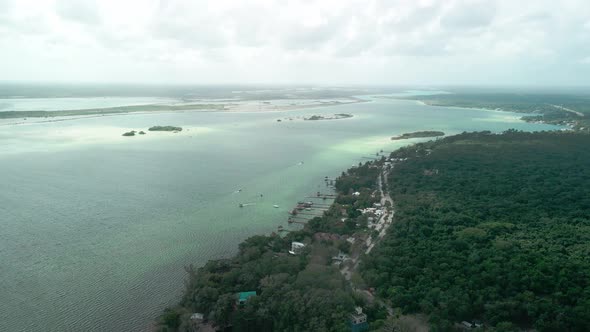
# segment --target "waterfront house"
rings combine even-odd
[[[350,323],[351,331],[354,332],[359,332],[364,331],[368,329],[367,315],[366,314],[362,312],[362,308],[360,307],[355,307],[355,312],[350,315]]]

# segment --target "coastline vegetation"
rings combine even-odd
[[[444,136],[445,134],[444,132],[440,131],[416,131],[418,132],[405,133],[401,135],[392,137],[391,140],[398,140],[416,138],[437,137]]]
[[[568,132],[529,133],[509,131],[501,135],[489,133],[466,133],[401,149],[393,153],[394,158],[408,159],[395,166],[388,179],[390,192],[396,206],[396,221],[382,242],[360,265],[365,282],[377,288],[377,294],[408,313],[422,312],[429,315],[433,330],[447,331],[455,329],[457,322],[479,320],[498,331],[511,331],[533,328],[538,331],[590,331],[590,250],[590,171],[587,166],[590,162],[590,135]]]

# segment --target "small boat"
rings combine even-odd
[[[244,207],[244,204],[240,203],[239,206],[240,208]]]
[[[274,208],[279,208],[279,205],[273,205]]]

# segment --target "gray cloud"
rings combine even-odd
[[[151,37],[177,41],[180,46],[201,49],[224,46],[227,41],[227,37],[224,33],[223,28],[223,18],[211,13],[206,12],[200,8],[189,6],[185,3],[178,1],[169,1],[160,3],[159,12],[150,26]]]
[[[441,26],[451,29],[473,29],[485,27],[491,24],[496,14],[496,8],[494,2],[490,1],[474,1],[476,2],[457,3],[449,8],[448,12],[443,15],[440,20]]]
[[[587,81],[590,74],[587,58],[590,53],[590,3],[583,0],[531,0],[519,1],[497,0],[482,1],[438,0],[255,0],[244,2],[229,0],[125,0],[26,0],[14,1],[0,0],[0,48],[4,51],[0,67],[4,79],[57,79],[134,81],[179,82],[195,80],[204,83],[255,81],[261,82],[326,81],[333,79],[350,83],[412,83],[419,77],[431,77],[432,82],[459,83],[472,82],[477,77],[494,77],[498,82],[520,80],[556,82],[550,75],[527,78],[528,73],[539,72],[546,68],[559,68],[559,63],[569,63],[557,76],[564,84]],[[462,71],[452,71],[448,68],[469,68]]]
[[[58,0],[56,4],[56,13],[62,18],[80,23],[93,25],[100,23],[100,17],[98,11],[98,6],[94,0],[79,0],[75,1],[67,0]]]
[[[345,18],[340,17],[326,19],[326,22],[317,26],[309,27],[298,25],[290,27],[289,31],[284,31],[280,37],[281,39],[281,45],[286,49],[296,50],[299,49],[316,49],[326,45],[331,40],[338,37],[341,32],[342,34],[342,28],[345,23]]]

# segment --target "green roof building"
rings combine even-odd
[[[237,304],[243,305],[250,297],[258,295],[256,293],[256,291],[248,291],[246,292],[241,292],[237,294]]]

